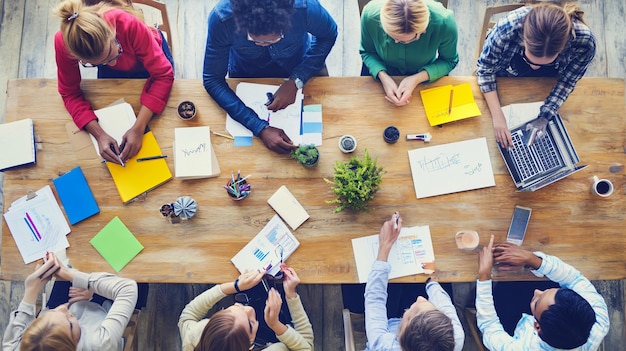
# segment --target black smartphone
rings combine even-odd
[[[508,232],[506,241],[521,246],[523,242],[525,235],[528,223],[531,215],[532,209],[527,207],[519,206],[515,206],[512,218]]]

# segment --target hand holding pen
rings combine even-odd
[[[26,278],[24,282],[25,289],[23,301],[31,304],[35,304],[39,295],[43,290],[48,281],[60,270],[60,263],[54,258],[56,258],[53,253],[47,253],[46,255],[47,259],[43,260],[43,263],[38,263],[36,266],[35,271]]]
[[[390,250],[393,245],[397,239],[400,233],[402,226],[402,220],[399,213],[396,210],[389,221],[384,222],[380,230],[379,237],[379,244],[377,260],[387,261]]]

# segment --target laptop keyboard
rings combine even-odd
[[[523,133],[520,129],[512,133],[513,147],[509,148],[509,153],[515,164],[518,173],[522,182],[538,174],[557,168],[562,167],[563,164],[558,154],[552,139],[548,136],[541,138],[536,138],[530,147],[526,146],[523,140]]]

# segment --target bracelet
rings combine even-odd
[[[241,291],[238,286],[239,280],[239,278],[237,278],[234,282],[234,287],[237,293],[241,292]]]

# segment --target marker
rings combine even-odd
[[[165,158],[169,157],[166,155],[159,155],[157,156],[153,156],[141,158],[139,158],[136,160],[137,162],[153,160]]]
[[[451,113],[452,106],[453,100],[453,96],[454,90],[451,90],[450,93],[449,107],[448,111],[448,115],[452,114]]]
[[[274,95],[270,92],[267,92],[266,95],[268,99],[268,100],[265,104],[265,106],[268,106],[273,103],[274,99]]]
[[[234,140],[234,137],[226,134],[220,133],[213,131],[212,130],[212,134],[226,138]]]
[[[398,228],[398,224],[400,217],[399,213],[396,211],[393,213],[397,215],[394,223],[394,229],[397,229]]]
[[[427,133],[423,134],[407,134],[406,138],[408,139],[406,140],[421,140],[425,142],[425,143],[429,143],[432,138],[431,134],[430,133]]]

